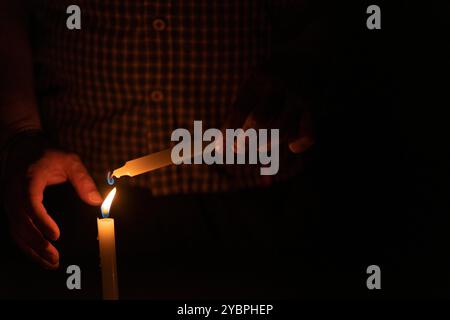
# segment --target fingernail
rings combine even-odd
[[[45,255],[44,253],[45,258],[47,261],[48,262],[53,265],[57,263],[58,263],[58,257],[56,255],[49,251],[45,251]]]
[[[98,192],[94,191],[93,191],[88,194],[88,199],[93,202],[95,203],[99,203],[103,201],[103,200]]]
[[[53,233],[48,237],[53,241],[55,241],[59,239],[59,232],[55,232]]]
[[[43,265],[44,269],[49,270],[54,270],[58,269],[59,265],[59,262],[53,263],[47,261],[48,263],[48,265],[43,264],[45,265]]]

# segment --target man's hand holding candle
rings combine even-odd
[[[286,145],[291,153],[300,154],[309,149],[315,142],[313,131],[312,118],[312,114],[310,110],[310,101],[297,92],[302,91],[296,88],[303,85],[291,79],[286,79],[277,73],[277,67],[268,64],[256,70],[254,74],[248,79],[240,90],[234,105],[229,112],[229,114],[222,128],[241,128],[245,130],[252,128],[257,129],[266,129],[275,128],[280,129],[280,145]]]
[[[11,235],[18,246],[29,256],[45,268],[54,270],[59,264],[59,253],[50,241],[59,239],[60,231],[57,225],[43,205],[43,197],[44,191],[47,186],[63,183],[69,181],[74,187],[81,199],[91,205],[101,205],[102,199],[95,184],[78,156],[60,151],[45,148],[40,137],[36,136],[26,136],[15,142],[8,152],[5,174],[6,195],[4,202],[6,212],[8,217]]]

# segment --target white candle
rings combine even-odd
[[[125,165],[113,171],[112,175],[117,178],[124,176],[129,176],[131,177],[154,170],[173,164],[171,156],[172,148],[161,151],[142,157],[132,160],[126,162]]]
[[[154,153],[135,159],[126,162],[124,166],[121,167],[114,170],[112,174],[113,177],[119,178],[123,176],[128,176],[133,177],[137,175],[158,169],[176,163],[180,163],[192,158],[202,155],[204,149],[197,147],[194,152],[181,156],[177,153],[172,154],[172,148],[167,149]],[[111,178],[109,174],[107,178]]]
[[[102,205],[101,208],[103,218],[98,218],[97,220],[100,255],[100,259],[102,278],[102,284],[103,300],[118,300],[118,285],[117,276],[116,253],[115,242],[114,219],[108,218],[111,204],[116,192],[116,188],[114,188],[108,195]]]

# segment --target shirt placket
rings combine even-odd
[[[145,73],[146,90],[145,105],[145,138],[146,140],[144,154],[160,151],[165,148],[169,147],[170,137],[170,133],[175,125],[174,121],[173,104],[171,100],[172,88],[172,83],[171,70],[173,66],[173,58],[172,39],[170,31],[171,19],[171,11],[172,5],[171,1],[144,1],[146,34],[144,46],[146,54]],[[154,172],[148,175],[149,184],[154,190],[161,189],[166,183],[161,180],[165,177],[159,172]]]

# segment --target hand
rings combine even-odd
[[[305,151],[314,144],[312,121],[312,115],[309,109],[309,102],[298,93],[298,89],[289,85],[268,68],[260,68],[244,85],[240,91],[228,118],[223,128],[242,128],[244,131],[250,128],[259,129],[280,129],[280,144],[286,144],[291,152],[298,154]]]
[[[74,154],[70,154],[55,150],[45,150],[37,157],[31,155],[31,151],[18,148],[11,153],[11,160],[17,158],[14,162],[8,161],[10,169],[8,169],[9,174],[7,178],[9,182],[5,199],[5,207],[9,222],[10,231],[14,241],[26,254],[46,269],[56,269],[59,265],[59,253],[50,241],[59,239],[60,231],[57,225],[47,211],[43,204],[43,197],[44,191],[47,186],[58,184],[68,181],[73,185],[81,199],[90,205],[100,205],[102,199],[92,179],[78,156]],[[33,159],[30,165],[26,159]]]

